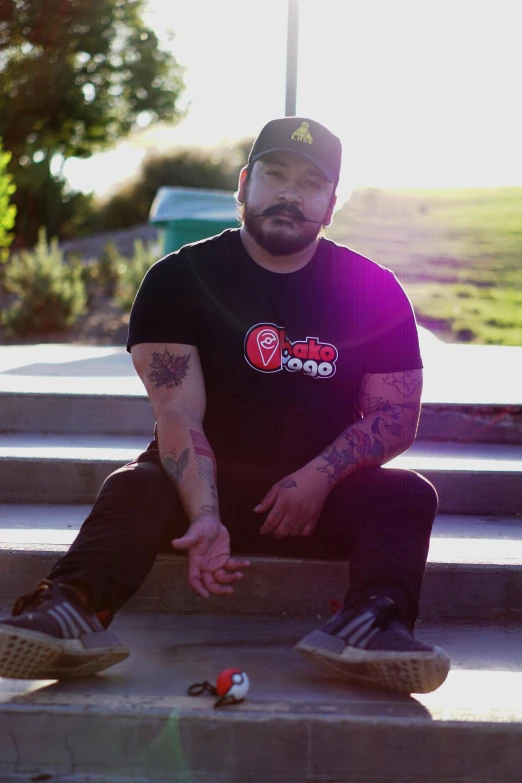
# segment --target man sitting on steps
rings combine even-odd
[[[337,677],[405,692],[425,692],[437,688],[446,678],[450,662],[442,649],[421,643],[413,635],[437,499],[433,485],[414,472],[381,467],[414,443],[420,408],[422,365],[414,316],[408,299],[392,272],[321,236],[332,217],[341,162],[341,141],[315,120],[291,117],[271,121],[263,128],[240,175],[238,197],[242,227],[185,247],[157,262],[145,276],[132,309],[128,345],[136,369],[146,388],[157,420],[155,438],[143,454],[109,476],[71,548],[33,592],[18,599],[10,617],[0,622],[0,677],[47,679],[89,675],[124,659],[129,652],[107,628],[115,614],[140,587],[161,550],[187,552],[189,585],[201,596],[228,596],[249,565],[243,553],[349,560],[350,582],[342,608],[319,630],[311,631],[296,647],[309,660]]]

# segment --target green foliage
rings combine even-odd
[[[522,270],[519,265],[522,249],[522,188],[390,191],[366,188],[356,191],[336,216],[327,236],[394,270],[405,286],[414,306],[419,322],[451,341],[515,345],[522,345]]]
[[[118,305],[124,312],[128,312],[132,305],[138,289],[147,271],[157,259],[157,255],[151,245],[146,245],[140,240],[135,240],[133,257],[125,260],[123,268],[121,270],[116,295],[116,301]]]
[[[236,190],[239,170],[246,162],[252,141],[248,140],[239,143],[234,149],[207,151],[197,148],[184,148],[170,154],[151,157],[144,161],[137,179],[119,190],[100,209],[100,219],[102,230],[116,230],[146,222],[149,214],[152,203],[159,188],[164,186],[183,187],[193,187],[223,190]]]
[[[41,205],[47,181],[57,178],[56,164],[72,156],[86,157],[115,143],[135,128],[158,119],[172,120],[181,114],[175,105],[183,88],[182,70],[171,53],[159,50],[157,36],[142,20],[146,0],[0,0],[0,133],[7,149],[14,154],[10,169],[19,188],[16,202],[21,215],[26,215],[31,225],[49,224]],[[41,168],[36,173],[24,174],[36,166]]]
[[[3,152],[0,139],[0,262],[5,261],[8,255],[8,249],[12,241],[13,236],[10,232],[14,225],[16,213],[16,207],[10,203],[10,199],[16,188],[12,182],[12,178],[6,171],[7,165],[11,157],[10,153]]]
[[[14,301],[2,313],[2,322],[8,334],[19,336],[35,333],[62,330],[74,323],[78,316],[84,313],[86,305],[86,291],[79,264],[66,265],[55,238],[48,247],[45,229],[40,229],[38,245],[31,251],[27,250],[12,256],[5,269],[4,287]]]
[[[114,297],[118,280],[121,273],[125,267],[125,259],[120,253],[115,243],[111,241],[106,244],[102,255],[97,265],[97,282],[102,288],[105,296]]]

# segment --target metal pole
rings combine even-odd
[[[296,116],[297,69],[298,59],[299,10],[299,0],[288,0],[287,53],[286,88],[285,116]]]

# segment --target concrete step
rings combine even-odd
[[[121,347],[62,345],[29,345],[25,346],[0,346],[0,432],[36,432],[147,435],[152,431],[153,416],[141,382],[134,370],[129,354]],[[522,443],[522,379],[519,369],[522,358],[522,347],[498,346],[446,345],[421,328],[420,336],[425,368],[424,374],[423,409],[418,436],[423,439],[510,443]]]
[[[88,503],[94,500],[103,481],[109,473],[133,458],[147,446],[146,440],[136,436],[2,434],[0,438],[0,496],[6,503]],[[439,492],[440,511],[448,513],[516,514],[522,510],[522,446],[502,444],[433,443],[418,441],[406,453],[388,463],[387,467],[400,467],[416,470],[433,482]]]
[[[459,618],[522,619],[522,520],[515,518],[445,515],[438,515],[435,522],[421,600],[421,618]],[[232,597],[203,599],[198,597],[187,584],[185,556],[173,553],[159,555],[153,569],[140,590],[127,606],[137,611],[207,612],[248,614],[325,615],[330,597],[341,601],[348,585],[348,566],[347,562],[253,557],[251,567]],[[0,606],[7,611],[19,595],[31,590],[37,580],[47,575],[55,561],[65,553],[90,510],[90,506],[1,505],[0,510]]]
[[[354,686],[327,677],[299,657],[292,648],[296,641],[318,624],[310,618],[247,618],[237,616],[120,614],[112,627],[133,652],[128,660],[94,678],[67,682],[0,680],[0,773],[2,781],[27,780],[46,774],[59,781],[183,781],[187,783],[345,783],[509,783],[520,780],[522,728],[522,629],[478,624],[420,625],[418,637],[446,648],[452,660],[452,668],[445,683],[432,694],[405,696]],[[215,681],[220,670],[233,665],[247,672],[252,686],[243,704],[215,711],[212,696],[188,697],[187,686],[204,680]]]
[[[93,386],[92,379],[75,379],[74,390],[69,391],[60,378],[61,389],[56,391],[56,378],[51,385],[48,378],[38,378],[37,388],[28,392],[26,380],[12,391],[0,391],[0,433],[41,433],[74,434],[82,430],[89,434],[140,435],[148,436],[153,432],[154,418],[151,406],[142,386],[133,385],[135,393],[123,392],[121,381],[108,388],[97,379],[97,391],[87,393],[86,389]],[[424,440],[522,444],[522,405],[424,402],[418,432],[419,439]]]

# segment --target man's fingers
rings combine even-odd
[[[275,528],[273,535],[276,538],[283,538],[289,536],[291,532],[295,525],[295,520],[293,517],[285,516],[281,523]]]
[[[238,560],[229,558],[227,562],[225,563],[224,568],[231,570],[241,569],[250,567],[251,562],[247,560]]]
[[[271,533],[280,525],[283,518],[285,514],[285,511],[276,505],[272,510],[263,524],[260,529],[260,533],[264,535]]]
[[[218,595],[225,595],[233,593],[233,588],[220,585],[215,579],[213,574],[209,572],[202,572],[202,580],[205,587],[211,594]]]
[[[191,587],[200,595],[205,598],[209,598],[209,593],[204,586],[202,582],[198,571],[189,571],[188,577],[188,581]]]
[[[277,498],[277,491],[275,487],[272,487],[265,497],[263,499],[253,510],[258,513],[262,513],[268,511],[273,505]]]
[[[215,581],[221,584],[231,584],[243,578],[243,574],[238,571],[231,573],[226,572],[224,569],[220,569],[213,574]]]

